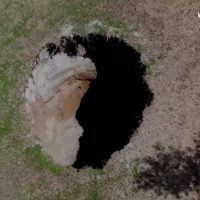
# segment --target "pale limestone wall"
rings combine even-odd
[[[83,130],[80,126],[75,118],[75,114],[80,104],[81,99],[88,89],[90,82],[89,80],[96,78],[96,69],[94,64],[90,59],[79,56],[74,56],[70,57],[66,54],[60,53],[50,58],[48,53],[44,48],[39,55],[39,62],[35,67],[28,81],[28,85],[25,94],[27,101],[26,107],[31,119],[32,129],[34,134],[37,134],[46,153],[51,156],[56,163],[63,165],[71,165],[75,161],[78,149],[79,149],[79,139],[82,134]]]

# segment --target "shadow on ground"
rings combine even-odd
[[[145,190],[149,189],[153,189],[157,194],[166,194],[166,193],[178,196],[182,192],[187,194],[190,191],[198,188],[200,184],[200,139],[197,140],[195,140],[195,147],[192,149],[188,148],[187,150],[183,151],[172,148],[168,152],[164,152],[164,148],[160,145],[155,145],[156,153],[156,158],[148,157],[143,160],[144,166],[145,167],[141,168],[140,180],[138,184],[140,188]]]

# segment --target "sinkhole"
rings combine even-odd
[[[146,66],[141,62],[140,55],[136,50],[124,41],[114,36],[109,37],[99,34],[90,34],[84,37],[77,35],[70,37],[62,37],[59,44],[54,43],[50,43],[46,45],[37,57],[32,73],[29,79],[26,91],[27,103],[27,110],[30,115],[33,130],[39,137],[44,149],[53,159],[56,163],[64,165],[71,165],[78,169],[88,166],[95,168],[102,168],[106,163],[114,152],[122,149],[129,142],[130,138],[142,121],[143,112],[146,107],[150,105],[153,99],[153,94],[149,88],[145,78],[146,70]]]

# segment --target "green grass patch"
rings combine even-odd
[[[9,76],[8,72],[7,74],[6,71],[1,71],[0,74],[0,101],[5,101],[9,99],[7,99],[9,94],[9,93],[11,90],[12,89],[13,89],[16,83],[16,81],[10,77]]]
[[[48,170],[49,171],[55,175],[61,175],[63,172],[63,167],[59,166],[55,164],[43,153],[42,148],[40,145],[34,145],[36,146],[28,147],[25,149],[25,153],[30,162],[39,170],[42,171]]]
[[[97,180],[93,181],[93,182],[90,189],[89,196],[88,200],[101,200],[101,196],[99,191],[100,187],[100,186]]]
[[[3,136],[11,131],[13,127],[13,121],[15,117],[16,113],[15,104],[16,101],[13,99],[9,97],[13,96],[11,94],[16,85],[16,80],[11,76],[12,74],[8,69],[9,66],[10,68],[10,65],[5,63],[0,63],[0,136]]]
[[[4,117],[0,124],[0,136],[2,136],[8,133],[12,130],[13,124],[12,119],[10,115],[9,115],[5,117]]]
[[[99,200],[103,199],[101,197],[101,191],[100,193],[101,187],[101,180],[98,179],[101,178],[102,173],[103,175],[103,170],[93,169],[92,172],[92,177],[93,179],[91,184],[90,187],[88,200]]]
[[[16,38],[14,37],[8,37],[3,43],[4,46],[8,47],[14,45],[16,42]]]

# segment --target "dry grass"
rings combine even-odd
[[[83,0],[45,0],[41,1],[37,0],[30,1],[26,0],[0,0],[0,44],[1,48],[0,55],[0,160],[0,193],[1,199],[8,200],[89,200],[109,200],[113,199],[130,200],[162,199],[166,197],[158,197],[153,193],[135,191],[134,178],[139,182],[140,176],[136,165],[132,169],[132,162],[136,156],[153,155],[152,145],[158,140],[165,145],[173,145],[177,147],[184,145],[184,141],[190,142],[190,136],[195,132],[199,131],[199,126],[194,122],[199,115],[199,87],[198,53],[199,47],[197,43],[200,25],[199,20],[195,16],[200,0],[188,1],[173,1],[151,0],[147,1],[119,0]],[[127,149],[120,154],[116,154],[103,172],[94,176],[93,169],[85,169],[78,172],[70,167],[63,169],[61,177],[57,172],[51,170],[54,165],[43,156],[38,148],[29,149],[27,154],[24,154],[24,149],[30,139],[26,137],[30,131],[26,123],[26,118],[23,114],[24,101],[22,95],[30,68],[30,64],[37,54],[39,49],[47,42],[54,40],[62,24],[74,24],[78,33],[84,33],[84,24],[97,19],[118,29],[123,29],[125,34],[122,35],[140,50],[145,58],[150,61],[149,66],[149,73],[157,76],[148,76],[151,86],[156,94],[156,101],[152,108],[145,115],[145,122],[140,130],[140,134],[136,136]],[[133,36],[128,27],[141,34]],[[120,163],[128,159],[121,167]],[[170,200],[177,199],[172,196]]]

